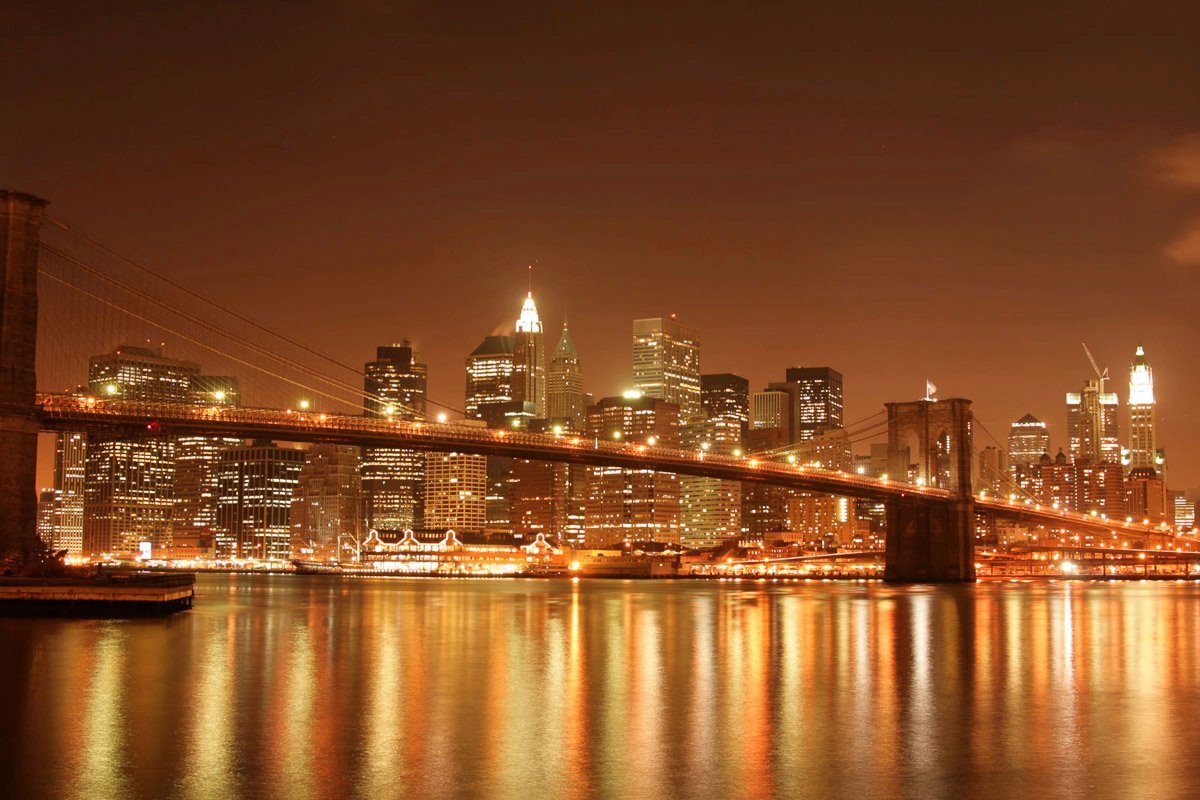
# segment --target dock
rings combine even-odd
[[[0,616],[49,616],[115,618],[142,616],[161,616],[191,609],[195,592],[195,576],[191,574],[150,574],[135,572],[114,572],[97,575],[47,578],[0,578]]]

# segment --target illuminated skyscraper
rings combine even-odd
[[[543,327],[530,291],[525,299],[518,319],[515,325],[512,380],[514,399],[533,405],[533,416],[545,419],[547,399],[546,368]]]
[[[1037,465],[1042,455],[1049,451],[1049,436],[1046,423],[1039,420],[1031,414],[1027,414],[1011,424],[1007,444],[1008,456],[1010,467]]]
[[[84,484],[83,553],[137,553],[141,542],[150,542],[155,549],[169,547],[174,495],[176,440],[170,437],[150,435],[133,439],[94,434],[88,440]],[[89,358],[89,392],[95,396],[141,401],[158,401],[184,404],[192,401],[192,381],[199,376],[200,366],[194,362],[170,359],[160,350],[140,346],[122,345],[110,353]]]
[[[466,357],[466,378],[465,409],[468,416],[479,419],[486,419],[489,406],[510,404],[515,398],[513,382],[514,374],[514,337],[490,334]]]
[[[547,376],[547,418],[554,420],[565,420],[574,432],[583,432],[586,415],[587,397],[583,389],[583,381],[579,358],[565,320],[562,333],[552,355]]]
[[[478,534],[484,531],[487,518],[486,496],[488,487],[487,458],[483,456],[449,452],[447,453],[426,453],[425,496],[424,527],[431,530],[453,530],[459,533]]]
[[[594,466],[589,468],[585,514],[585,542],[588,547],[599,547],[621,542],[640,541],[679,542],[680,509],[678,476],[669,473],[609,466]],[[627,396],[605,398],[588,408],[586,434],[589,438],[643,443],[671,447],[679,446],[679,407],[658,398],[640,396],[631,393]]]
[[[790,420],[789,435],[792,442],[799,442],[812,438],[824,430],[841,427],[843,423],[843,375],[830,367],[793,367],[786,370],[785,381],[769,383],[768,390],[786,392],[790,399]]]
[[[339,541],[343,536],[361,540],[365,533],[362,524],[362,500],[361,459],[359,447],[320,442],[308,450],[300,473],[291,511],[294,546],[312,548],[314,555],[327,556],[339,554]]]
[[[422,452],[400,448],[364,448],[361,465],[362,487],[365,503],[365,523],[367,528],[396,531],[419,527],[423,516],[424,471],[425,458]],[[365,414],[370,417],[392,417],[400,419],[424,419],[427,409],[427,367],[409,341],[405,339],[401,344],[377,347],[376,360],[364,364]]]
[[[270,441],[258,441],[229,449],[221,452],[218,470],[218,486],[215,544],[218,557],[251,558],[269,560],[287,560],[291,554],[291,507],[305,457],[304,450],[281,447]]]
[[[1121,463],[1118,432],[1118,400],[1115,394],[1102,391],[1101,381],[1087,378],[1081,392],[1066,394],[1068,439],[1071,460],[1077,461]]]
[[[708,477],[681,475],[678,477],[680,504],[680,541],[684,546],[692,548],[705,548],[714,546],[725,540],[738,537],[741,532],[742,486],[740,482]],[[742,446],[743,423],[735,417],[716,416],[682,427],[681,432],[681,446],[685,449],[723,455],[729,455]]]
[[[714,373],[701,375],[701,398],[705,419],[729,419],[739,421],[744,429],[749,425],[749,383],[747,379],[731,373]]]
[[[1159,470],[1160,465],[1158,455],[1156,433],[1156,407],[1152,370],[1146,359],[1143,347],[1139,343],[1135,352],[1135,358],[1130,370],[1129,389],[1130,438],[1129,447],[1129,469],[1148,468]]]
[[[789,393],[775,389],[767,389],[760,392],[756,392],[752,395],[750,413],[750,429],[777,429],[782,431],[785,439],[790,438],[791,422],[791,401]]]
[[[66,431],[56,434],[55,443],[54,475],[55,505],[53,517],[51,546],[57,550],[66,549],[70,555],[78,555],[82,552],[87,441],[87,435],[81,431]]]
[[[232,437],[183,436],[176,439],[174,493],[170,527],[172,542],[178,537],[201,537],[206,539],[214,532],[216,521],[217,476],[220,454],[226,449],[244,444],[244,439]],[[191,384],[190,403],[207,407],[237,407],[240,396],[240,385],[236,377],[201,375],[193,377]]]
[[[697,329],[682,324],[672,317],[641,319],[633,321],[633,385],[644,397],[661,399],[679,406],[681,423],[685,424],[703,417],[700,382],[700,343]]]

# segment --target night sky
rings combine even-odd
[[[0,185],[48,197],[54,215],[248,315],[353,362],[368,360],[375,345],[409,336],[427,356],[433,398],[462,405],[463,357],[486,335],[515,321],[531,261],[550,350],[565,312],[584,363],[586,388],[598,396],[617,393],[630,382],[630,320],[673,312],[702,330],[702,369],[743,373],[757,389],[792,365],[831,365],[845,373],[848,420],[921,393],[927,376],[947,395],[974,398],[979,417],[997,436],[1026,411],[1050,422],[1054,447],[1064,443],[1064,395],[1092,374],[1079,343],[1086,340],[1122,395],[1134,346],[1144,342],[1159,387],[1160,443],[1168,451],[1171,487],[1195,489],[1200,481],[1197,290],[1200,286],[1200,9],[1195,3],[748,4],[609,7],[601,12],[505,3],[363,3],[5,4],[0,12],[4,120],[0,127]]]

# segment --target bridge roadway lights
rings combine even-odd
[[[37,324],[37,271],[40,227],[46,202],[31,195],[0,189],[0,351],[0,557],[16,554],[31,546],[36,539],[36,465],[39,424],[35,409],[36,378],[35,359]]]

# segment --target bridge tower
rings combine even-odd
[[[951,499],[914,497],[898,498],[888,502],[885,579],[899,582],[950,581],[974,581],[974,500],[972,490],[972,416],[969,399],[951,398],[943,400],[923,400],[887,404],[889,473],[897,480],[915,480],[918,484],[950,490],[954,495]],[[915,464],[916,475],[909,474]]]
[[[39,425],[35,412],[36,373],[35,354],[37,327],[37,272],[40,229],[46,201],[28,194],[0,189],[0,557],[18,553],[30,546],[36,538],[36,466]]]

